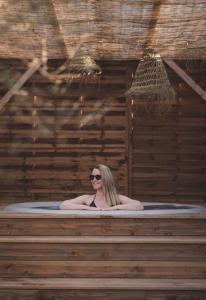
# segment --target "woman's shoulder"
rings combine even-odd
[[[86,194],[82,195],[81,195],[71,199],[65,200],[67,202],[72,203],[76,203],[81,204],[86,203],[86,205],[89,200],[90,198],[91,200],[92,195]]]
[[[119,194],[118,193],[118,197],[121,203],[125,204],[137,201],[137,200],[132,199],[127,196]]]
[[[85,195],[81,195],[75,198],[76,199],[84,200],[88,200],[92,198],[92,195],[88,194],[83,194]]]
[[[118,194],[118,198],[121,200],[125,200],[130,199],[130,198],[124,195],[120,194]]]
[[[90,194],[83,194],[85,195],[81,195],[75,198],[76,199],[71,199],[74,200],[76,203],[76,201],[87,204],[87,205],[91,205],[90,204],[93,200],[94,199],[94,195]]]
[[[83,195],[85,200],[85,203],[88,205],[90,205],[94,199],[95,195],[96,194],[86,194],[88,195]]]
[[[77,198],[86,198],[90,196],[89,194],[85,194],[81,195],[76,197]]]

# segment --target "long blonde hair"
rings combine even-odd
[[[100,173],[102,177],[102,186],[103,192],[105,196],[107,202],[109,206],[114,206],[120,204],[120,201],[119,201],[117,192],[114,179],[109,167],[106,166],[102,164],[98,164],[96,168],[99,169]]]

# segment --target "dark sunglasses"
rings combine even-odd
[[[95,179],[93,178],[96,178],[96,180],[101,180],[102,176],[100,175],[90,175],[89,178],[91,181]]]

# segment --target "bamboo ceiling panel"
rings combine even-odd
[[[42,51],[42,39],[46,39],[47,43],[49,58],[71,58],[80,44],[86,44],[90,50],[92,55],[97,59],[133,59],[140,58],[144,47],[153,47],[164,57],[178,59],[187,57],[193,59],[206,59],[206,0],[162,0],[158,1],[150,0],[132,0],[128,1],[122,0],[106,0],[102,1],[92,0],[30,0],[9,1],[0,0],[0,27],[1,41],[4,41],[0,45],[0,57],[30,58],[36,56],[40,56]]]

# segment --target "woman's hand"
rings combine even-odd
[[[118,209],[114,206],[110,207],[101,208],[102,211],[109,211],[116,210]]]

